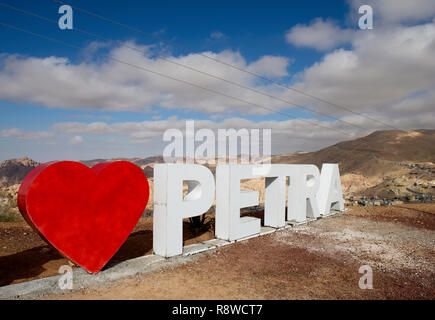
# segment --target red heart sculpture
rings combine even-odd
[[[149,196],[149,187],[147,178],[141,169],[132,163],[124,161],[108,162],[97,164],[91,169],[81,163],[68,161],[44,163],[30,172],[23,181],[20,187],[18,195],[18,206],[24,218],[43,239],[67,258],[91,273],[99,272],[117,251],[127,238],[137,223],[145,209]]]

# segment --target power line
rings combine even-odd
[[[304,109],[316,115],[322,115],[335,120],[357,128],[366,131],[370,129],[349,122],[336,117],[329,114],[314,110],[309,108],[267,93],[244,85],[221,77],[215,75],[192,67],[172,60],[159,55],[158,58],[164,61],[213,78],[239,87],[276,100],[287,104],[293,106]],[[113,40],[97,34],[95,34],[79,28],[74,28],[73,30],[93,37],[99,39],[112,42],[116,42],[127,48],[141,53],[141,54],[145,53],[143,51],[127,44],[125,44],[118,40]],[[37,14],[32,12],[15,7],[4,3],[0,3],[0,6],[2,6],[18,12],[38,18],[38,19],[53,23],[57,25],[58,21]]]
[[[283,115],[292,119],[297,119],[290,115],[264,106],[259,104],[250,102],[221,92],[192,83],[188,81],[169,76],[153,70],[124,61],[107,54],[96,54],[102,56],[119,63],[144,71],[169,79],[183,83],[203,90],[235,100],[246,104],[255,106],[259,108]],[[78,46],[59,40],[37,33],[15,26],[5,23],[0,21],[0,25],[2,25],[8,28],[23,32],[34,36],[40,38],[47,40],[72,48],[80,50],[85,48]],[[353,137],[351,134],[341,131],[331,127],[327,127],[311,121],[304,119],[298,118],[298,120],[326,129],[335,131],[348,136]]]
[[[204,57],[242,72],[246,73],[263,80],[288,90],[291,90],[300,94],[343,110],[345,110],[351,113],[365,118],[369,120],[374,121],[392,129],[403,131],[384,122],[355,111],[347,106],[343,106],[300,90],[289,86],[277,81],[240,67],[234,65],[200,52],[195,54],[197,54]],[[195,51],[187,47],[172,41],[164,39],[154,34],[148,33],[136,28],[103,16],[79,7],[68,4],[60,0],[51,0],[60,4],[66,4],[77,10],[81,11],[89,15],[91,15],[105,21],[118,25],[135,32],[153,38],[170,45],[184,50],[191,53],[195,53]]]

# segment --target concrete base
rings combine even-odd
[[[305,221],[297,222],[299,221],[290,220],[292,221],[286,221],[286,225],[289,226],[291,226],[292,227],[306,224],[307,223],[306,219]]]
[[[336,212],[332,212],[332,210],[329,214],[321,215],[321,218],[323,218],[335,215],[338,213]]]
[[[260,234],[255,234],[250,236],[249,236],[239,239],[236,240],[236,242],[239,242],[254,238],[260,236]]]
[[[277,231],[277,229],[272,227],[261,227],[260,235],[264,235],[272,233],[276,231]]]
[[[338,210],[331,210],[328,214],[324,215],[321,216],[323,217],[327,217],[339,214],[344,212],[348,210],[348,208],[346,208],[342,211]]]
[[[215,248],[217,246],[209,246],[205,244],[201,243],[195,243],[197,244],[193,244],[185,246],[184,245],[183,251],[183,255],[186,256],[187,256],[199,253]]]
[[[304,221],[299,222],[294,220],[286,221],[286,225],[289,226],[293,227],[295,226],[304,225],[310,222],[318,220],[315,218],[308,218]]]
[[[228,241],[220,239],[213,239],[209,240],[202,242],[204,244],[211,247],[220,247],[234,243],[234,241]]]

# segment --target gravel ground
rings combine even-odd
[[[186,264],[170,269],[111,283],[98,289],[86,289],[70,293],[45,297],[49,299],[435,299],[435,204],[421,204],[419,205],[403,205],[399,207],[382,207],[356,208],[339,215],[317,220],[311,223],[231,245],[203,254],[200,258]],[[361,290],[358,285],[360,277],[359,268],[364,265],[370,266],[373,271],[373,289]]]

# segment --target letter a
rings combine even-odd
[[[59,9],[58,13],[61,14],[65,13],[59,18],[58,23],[60,29],[63,30],[67,29],[72,30],[73,28],[73,10],[71,6],[67,5],[62,5]]]
[[[321,215],[329,215],[331,208],[342,211],[344,210],[344,203],[340,178],[338,164],[323,164],[322,167],[320,179],[320,185],[317,194],[317,198],[319,211]]]
[[[364,15],[360,17],[358,22],[360,30],[368,30],[366,29],[372,30],[373,28],[373,10],[371,6],[369,5],[361,5],[359,9],[359,14],[364,14]]]

